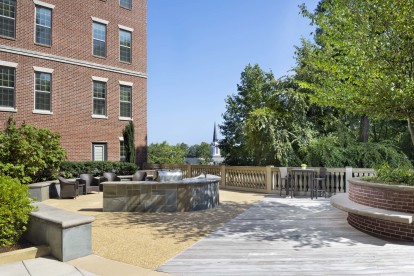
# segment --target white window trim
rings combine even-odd
[[[34,4],[36,5],[45,7],[50,9],[54,9],[55,5],[41,1],[35,0],[33,0]]]
[[[18,63],[11,62],[5,61],[0,60],[0,66],[10,67],[15,68],[17,68],[18,64]]]
[[[92,114],[92,116],[90,117],[97,119],[108,119],[108,116],[104,115],[100,115]]]
[[[95,22],[107,25],[109,24],[109,21],[98,18],[91,16],[91,19]]]
[[[6,107],[0,107],[0,113],[1,111],[10,112],[17,112],[17,109],[16,108]]]
[[[133,119],[129,117],[122,117],[120,116],[118,117],[120,121],[133,121]]]
[[[53,115],[53,112],[51,111],[44,110],[40,110],[34,109],[33,112],[33,114],[38,114],[49,115]]]
[[[133,83],[131,82],[121,81],[120,79],[119,84],[121,85],[133,87]]]
[[[133,28],[125,26],[118,24],[119,29],[125,30],[131,32],[131,33],[135,30]]]
[[[35,70],[34,75],[34,92],[33,97],[34,95],[34,102],[33,100],[34,107],[33,112],[34,114],[38,114],[53,115],[53,114],[52,110],[45,110],[37,109],[35,108],[36,104],[36,72],[39,72],[52,74],[53,70],[53,69],[38,67],[33,66],[34,69],[37,68],[52,70],[52,72],[39,71]],[[50,104],[52,108],[52,97],[50,97],[51,104]],[[50,95],[52,96],[52,91],[49,91]],[[52,78],[51,81],[52,83]],[[44,93],[43,90],[42,92]]]
[[[94,81],[98,81],[107,83],[108,82],[108,78],[99,77],[95,76],[92,76],[92,80]]]
[[[49,73],[52,74],[54,70],[54,69],[47,68],[41,67],[33,66],[34,71],[37,72]]]

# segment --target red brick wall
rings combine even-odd
[[[132,115],[135,128],[135,143],[138,149],[138,164],[146,163],[147,129],[147,95],[146,78],[70,64],[4,52],[0,50],[0,60],[18,63],[16,70],[16,106],[17,112],[8,112],[0,111],[0,124],[2,129],[10,114],[14,116],[19,125],[24,122],[41,127],[46,127],[61,133],[62,146],[68,151],[68,160],[79,161],[92,159],[92,142],[106,142],[108,146],[108,160],[119,161],[119,138],[122,134],[122,130],[128,121],[119,121],[119,81],[132,82]],[[133,9],[129,10],[119,7],[119,1],[115,0],[102,1],[98,0],[44,0],[44,2],[56,5],[52,13],[52,47],[38,46],[34,42],[34,4],[32,0],[17,1],[16,40],[0,38],[0,44],[49,54],[62,57],[75,59],[138,72],[146,74],[146,0],[133,0]],[[34,73],[33,66],[38,66],[54,69],[52,76],[52,115],[34,114]],[[107,87],[107,113],[108,119],[96,119],[91,117],[93,105],[92,92],[92,76],[108,78]],[[107,58],[97,58],[92,55],[92,16],[109,21],[107,32]],[[132,39],[132,64],[123,63],[119,61],[119,31],[118,24],[133,28]]]
[[[363,186],[357,185],[350,183],[349,194],[349,199],[357,203],[369,206],[388,210],[401,211],[401,212],[414,213],[414,191],[405,191],[403,190],[399,191],[391,189],[386,189],[378,188],[367,186]]]
[[[348,213],[348,223],[357,229],[361,231],[375,236],[379,236],[385,238],[396,239],[401,240],[414,241],[414,225],[395,222],[389,221],[368,217],[363,216],[351,213]]]

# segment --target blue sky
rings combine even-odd
[[[309,38],[314,28],[309,25],[309,20],[300,16],[298,5],[305,2],[308,8],[312,10],[316,7],[318,1],[314,0],[148,0],[148,29],[148,139],[148,143],[158,143],[166,140],[169,144],[185,143],[193,145],[204,141],[210,143],[212,139],[214,121],[218,124],[223,122],[222,115],[225,111],[225,98],[229,95],[236,94],[241,73],[247,64],[258,64],[264,71],[272,70],[277,78],[289,74],[289,70],[295,65],[294,52],[294,45],[300,46],[300,37]],[[222,134],[218,134],[220,140]]]

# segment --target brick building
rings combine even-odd
[[[122,130],[129,121],[133,121],[135,128],[135,144],[137,148],[137,160],[140,165],[146,161],[147,132],[146,51],[146,0],[0,0],[0,121],[3,125],[12,114],[18,124],[24,122],[41,127],[46,127],[61,134],[61,144],[67,151],[69,161],[97,160],[119,161],[123,154]]]

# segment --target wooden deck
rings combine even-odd
[[[347,214],[331,206],[328,199],[321,199],[315,200],[295,198],[281,198],[269,196],[210,235],[157,269],[158,271],[170,273],[174,275],[350,275],[414,275],[414,244],[400,244],[376,238],[363,233],[351,227],[346,220]]]

